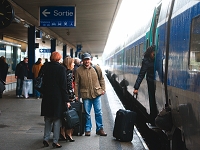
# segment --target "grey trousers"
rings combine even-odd
[[[53,143],[57,144],[59,139],[60,134],[61,120],[60,118],[56,118],[44,117],[45,124],[44,131],[44,136],[43,140],[47,141],[48,143],[48,139],[49,140],[52,129],[53,126]]]

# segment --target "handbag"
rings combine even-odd
[[[42,67],[41,70],[39,73],[38,77],[36,79],[35,77],[34,84],[34,88],[41,93],[43,93],[43,86],[44,84],[43,79],[45,72],[46,68],[48,64],[45,64],[43,69]]]
[[[2,92],[6,89],[5,86],[5,82],[4,81],[0,79],[0,93],[4,93]]]
[[[34,88],[41,93],[43,93],[42,86],[43,82],[43,78],[44,74],[42,74],[36,78],[35,77],[35,81]]]
[[[69,129],[75,128],[75,127],[80,125],[80,122],[78,114],[75,108],[70,107],[65,109],[67,110],[63,113],[64,117],[64,126]]]

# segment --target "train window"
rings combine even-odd
[[[131,65],[131,50],[130,49],[126,51],[126,65]]]
[[[135,59],[136,57],[135,61],[136,59],[136,66],[139,66],[139,47],[137,46],[135,46],[135,56],[136,54]]]
[[[140,51],[139,57],[140,55],[139,60],[139,64],[141,67],[143,57],[143,53],[144,45],[142,42],[139,46],[139,53]]]
[[[117,56],[117,65],[122,65],[122,57],[119,53]]]
[[[126,62],[125,62],[127,66],[128,64],[128,50],[126,50],[126,54],[125,58]]]
[[[191,33],[190,50],[190,60],[189,69],[195,71],[200,71],[200,41],[199,43],[200,39],[200,16],[195,17],[192,21]]]
[[[134,65],[135,67],[136,63],[135,58],[136,60],[135,55],[136,57],[135,52],[135,48],[134,47],[130,50],[132,51],[131,54],[132,59],[131,59],[133,67]]]

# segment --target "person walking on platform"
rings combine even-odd
[[[42,66],[42,62],[41,64],[42,59],[40,58],[38,58],[37,62],[33,65],[32,70],[33,75],[34,73],[34,79],[38,77],[39,72]],[[35,91],[35,95],[38,100],[40,97],[40,92],[36,90]]]
[[[91,63],[91,55],[88,53],[84,53],[82,56],[83,65],[77,68],[75,75],[75,91],[76,99],[78,99],[78,90],[80,87],[80,94],[83,101],[85,111],[86,115],[85,134],[85,136],[90,136],[91,134],[92,125],[91,121],[91,117],[90,113],[93,104],[95,114],[96,128],[96,134],[102,136],[107,136],[103,129],[102,111],[101,106],[101,95],[105,95],[105,81],[102,72],[101,68],[98,66],[92,66]]]
[[[45,68],[43,80],[44,84],[43,85],[43,96],[41,106],[41,116],[44,116],[45,125],[44,130],[44,136],[43,141],[44,147],[48,147],[49,145],[49,140],[51,132],[53,126],[53,142],[52,146],[55,148],[60,148],[62,147],[58,142],[60,134],[61,120],[62,122],[63,113],[66,109],[66,104],[68,108],[70,105],[67,90],[66,70],[64,66],[59,63],[60,59],[62,58],[61,54],[57,52],[53,52],[50,57],[50,61],[46,67]]]
[[[8,63],[7,65],[6,60],[4,56],[1,56],[0,59],[0,79],[5,82],[6,82],[6,79],[8,71]],[[0,93],[0,98],[2,98],[3,93]]]
[[[138,94],[138,90],[143,79],[146,73],[146,78],[148,87],[149,99],[150,110],[151,124],[154,125],[155,125],[155,119],[157,115],[158,112],[155,99],[155,92],[154,75],[154,66],[155,50],[155,46],[149,46],[144,54],[144,58],[142,62],[142,66],[139,73],[134,86],[134,90],[133,92],[134,94]]]
[[[23,81],[27,79],[28,75],[29,68],[28,67],[28,57],[24,57],[24,60],[17,64],[15,72],[15,77],[17,80],[16,95],[18,98],[20,97],[24,97],[22,95]]]
[[[73,74],[72,70],[74,69],[74,59],[69,57],[65,57],[64,61],[63,59],[63,64],[66,69],[66,77],[67,91],[69,96],[69,100],[72,101],[76,98],[75,97],[74,90],[72,86],[73,78]],[[73,131],[74,129],[69,128],[65,123],[65,122],[64,120],[62,125],[61,132],[61,137],[65,140],[67,141],[68,139],[71,143],[72,142],[76,141],[72,138]]]

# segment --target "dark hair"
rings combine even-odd
[[[155,45],[151,45],[153,46],[148,47],[145,53],[144,52],[144,57],[150,57],[150,55],[154,50],[155,52]]]

